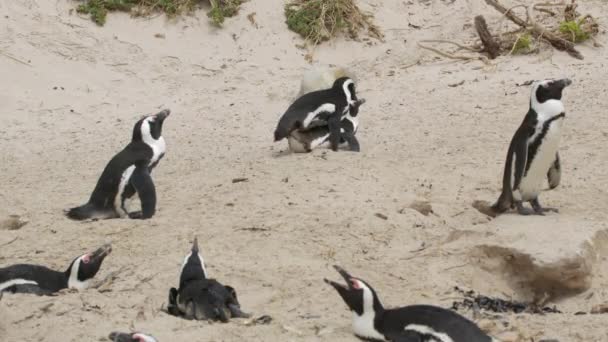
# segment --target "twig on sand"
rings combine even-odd
[[[18,240],[18,237],[15,237],[15,238],[1,245],[0,246],[1,247],[7,246],[8,245],[12,243],[17,240]]]
[[[514,14],[511,10],[506,8],[495,0],[485,0],[487,4],[493,7],[507,18],[519,26],[528,29],[535,37],[546,40],[554,47],[559,50],[566,51],[572,56],[578,59],[583,59],[582,54],[577,50],[575,48],[573,43],[559,37],[541,25],[533,21],[527,6],[526,8],[528,20],[524,20]]]
[[[0,54],[13,60],[17,62],[29,66],[27,67],[32,67],[32,65],[24,61],[9,54],[5,52],[0,50]]]
[[[488,58],[484,56],[473,56],[457,55],[446,52],[440,50],[423,44],[424,43],[443,43],[455,45],[461,49],[465,49],[474,52],[480,52],[480,50],[470,47],[465,46],[458,43],[446,40],[422,40],[417,43],[417,45],[422,48],[434,52],[444,57],[452,59],[465,60],[480,60],[487,64],[489,64]]]
[[[97,289],[101,289],[98,291],[102,292],[108,286],[117,278],[118,274],[122,273],[127,267],[123,267],[118,270],[111,272],[108,274],[101,280],[95,284],[90,287],[92,288]]]

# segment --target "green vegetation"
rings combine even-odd
[[[577,43],[582,42],[590,38],[591,35],[589,31],[583,28],[584,20],[582,19],[577,21],[575,20],[561,22],[559,27],[559,31],[564,34],[566,34],[570,41]]]
[[[77,13],[89,14],[92,20],[102,27],[106,23],[107,12],[116,11],[128,12],[134,15],[147,15],[156,11],[165,12],[168,16],[172,16],[193,11],[202,0],[82,0],[77,9]],[[225,18],[236,15],[240,6],[245,0],[208,0],[211,6],[208,15],[214,24],[221,26]]]
[[[527,53],[531,51],[532,47],[532,37],[530,33],[527,32],[518,37],[513,46],[512,50],[514,54],[523,53]]]
[[[357,39],[361,29],[366,29],[369,36],[381,40],[383,36],[378,27],[372,23],[372,15],[362,13],[360,9],[354,4],[354,0],[293,0],[285,5],[285,10],[286,22],[289,29],[299,34],[313,45],[316,45],[331,38],[336,36],[340,32],[347,33],[352,39]]]

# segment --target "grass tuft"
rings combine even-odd
[[[286,22],[289,29],[299,34],[314,46],[337,36],[339,32],[345,33],[353,39],[357,39],[361,30],[366,29],[369,36],[377,39],[382,40],[383,36],[378,27],[372,21],[373,16],[362,12],[354,2],[354,0],[293,0],[285,5],[285,10]]]
[[[582,20],[577,21],[573,20],[571,21],[564,21],[560,23],[559,30],[561,33],[566,34],[566,38],[567,36],[571,42],[576,43],[582,42],[588,40],[590,37],[590,32],[583,29],[582,24],[583,24]]]
[[[162,12],[172,17],[184,13],[191,12],[203,0],[82,0],[77,9],[78,13],[88,14],[95,23],[101,26],[105,24],[108,12],[115,11],[129,12],[133,15],[147,15],[153,12]],[[208,0],[211,6],[208,16],[215,25],[221,26],[226,17],[230,17],[236,15],[240,6],[245,0]]]
[[[528,53],[533,50],[532,49],[532,37],[530,33],[526,32],[517,38],[512,49],[513,53],[516,54]]]

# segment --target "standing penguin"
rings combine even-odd
[[[336,79],[331,88],[307,93],[297,99],[287,110],[280,119],[274,134],[275,142],[283,139],[289,137],[292,132],[296,130],[307,130],[319,126],[327,126],[330,132],[329,139],[332,150],[337,151],[341,136],[340,124],[344,116],[348,114],[352,107],[358,108],[361,103],[357,99],[355,89],[354,81],[348,77],[343,77]]]
[[[548,179],[550,189],[558,187],[561,177],[561,169],[558,148],[561,136],[561,129],[565,114],[565,109],[561,100],[563,89],[572,83],[570,79],[562,79],[558,80],[549,79],[533,83],[530,101],[530,108],[523,121],[511,140],[505,164],[502,193],[495,204],[490,208],[496,213],[502,213],[511,208],[516,208],[518,213],[522,215],[536,214],[543,215],[547,211],[558,211],[553,208],[543,208],[540,204],[538,199],[544,180]],[[530,202],[532,210],[523,206],[523,202]]]
[[[170,314],[188,319],[205,320],[219,320],[223,322],[228,322],[230,318],[241,317],[247,318],[250,315],[241,311],[236,292],[232,287],[223,285],[216,280],[208,278],[203,258],[200,254],[197,240],[195,237],[191,251],[185,258],[180,276],[179,289],[171,288],[169,294],[169,300],[167,310]]]
[[[334,287],[352,312],[353,316],[352,325],[354,334],[363,340],[378,341],[411,342],[498,342],[486,335],[475,323],[452,311],[438,307],[427,305],[415,305],[392,309],[384,309],[374,289],[363,280],[353,277],[343,269],[338,266],[334,266],[346,282],[347,286],[325,279],[325,282]]]
[[[24,264],[13,265],[5,268],[0,268],[0,293],[4,291],[15,293],[31,293],[39,295],[49,295],[66,288],[82,290],[88,287],[91,279],[97,274],[105,257],[111,253],[111,244],[106,244],[92,253],[88,253],[75,258],[70,264],[65,272],[55,271],[44,266]]]
[[[133,129],[132,140],[124,149],[113,157],[104,169],[88,202],[82,206],[70,209],[67,213],[68,217],[75,220],[94,219],[106,219],[127,216],[134,219],[148,219],[154,215],[156,206],[156,193],[154,184],[151,177],[151,172],[165,154],[166,146],[162,133],[162,127],[164,120],[170,115],[170,110],[166,109],[156,114],[146,116],[136,122]],[[125,206],[126,200],[131,198],[137,192],[141,203],[141,211],[129,212]]]

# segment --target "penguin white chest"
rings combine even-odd
[[[541,191],[549,169],[555,160],[561,137],[561,128],[563,121],[563,117],[550,122],[545,135],[543,137],[532,160],[526,161],[530,164],[528,170],[525,174],[520,183],[519,188],[523,201],[535,199]],[[527,142],[530,144],[534,143],[534,136]],[[537,139],[541,139],[539,136]]]
[[[385,337],[377,331],[374,325],[374,320],[375,316],[372,312],[366,311],[360,317],[357,313],[353,312],[352,326],[354,334],[360,337],[385,341]]]
[[[165,154],[166,148],[166,144],[164,138],[161,136],[159,139],[150,141],[151,142],[145,141],[149,145],[153,152],[153,156],[152,157],[149,165],[151,165],[157,163],[160,158]]]

